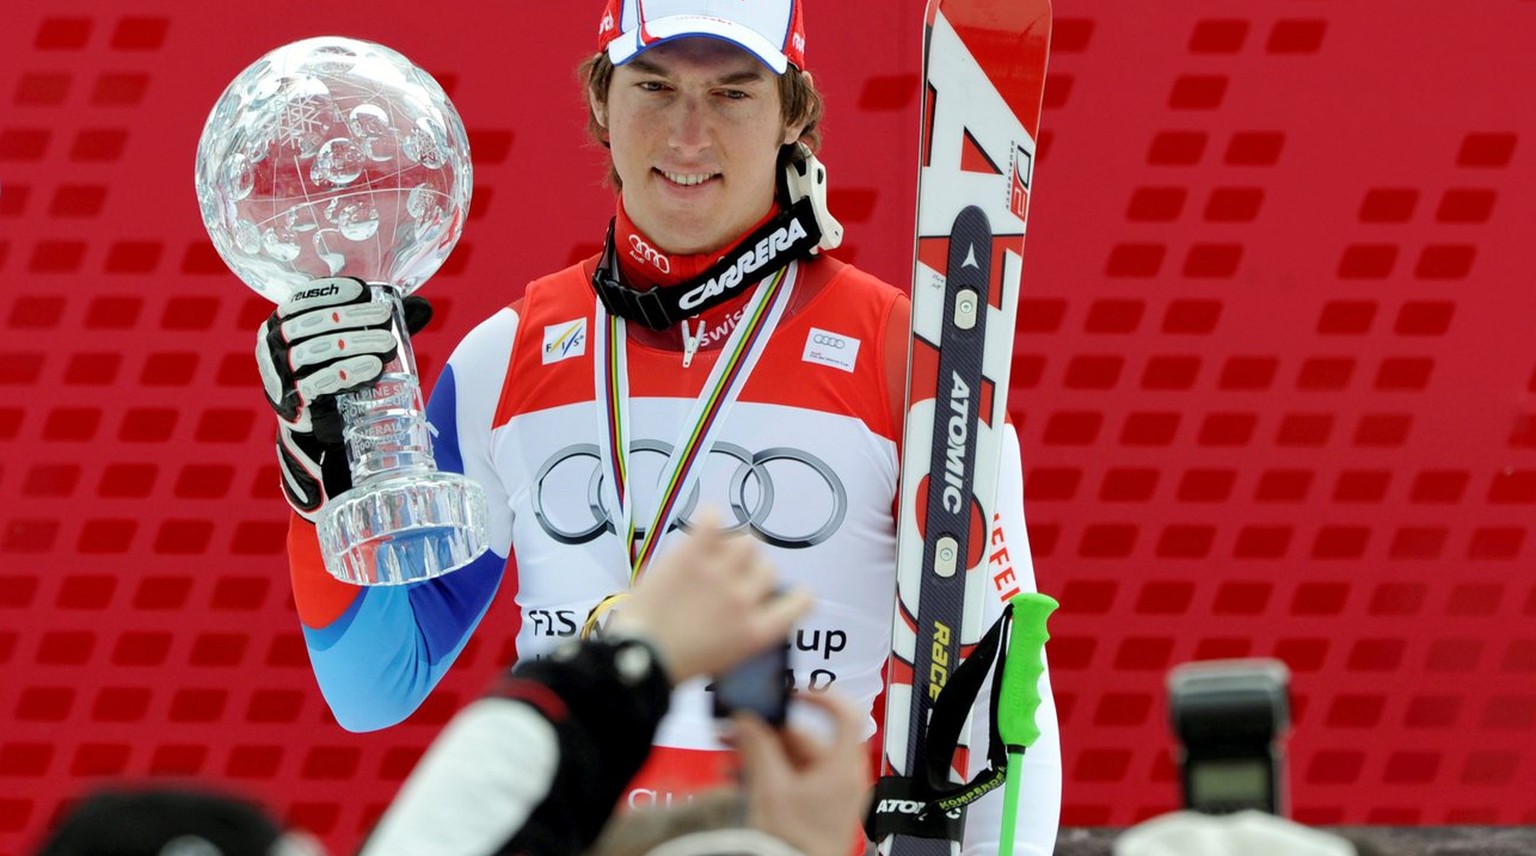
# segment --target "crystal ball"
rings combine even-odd
[[[399,53],[376,43],[341,37],[318,37],[295,42],[271,51],[239,74],[216,102],[201,134],[196,157],[196,190],[204,224],[220,256],[240,279],[264,297],[281,304],[313,278],[341,275],[394,286],[404,295],[416,289],[440,267],[460,236],[471,196],[472,168],[464,125],[439,83]]]

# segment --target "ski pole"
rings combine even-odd
[[[1006,746],[1007,762],[998,856],[1012,856],[1024,751],[1038,739],[1040,733],[1036,720],[1036,713],[1041,701],[1037,683],[1044,671],[1043,648],[1049,637],[1046,625],[1050,614],[1060,606],[1052,597],[1038,593],[1023,593],[1012,598],[1013,618],[1001,678],[1001,687],[996,726],[998,734]]]

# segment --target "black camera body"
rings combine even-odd
[[[1224,814],[1251,808],[1284,817],[1288,811],[1282,739],[1290,727],[1289,670],[1280,661],[1263,659],[1196,662],[1174,668],[1168,680],[1170,722],[1180,744],[1179,758],[1185,808],[1208,814]]]
[[[773,644],[717,676],[710,686],[712,693],[714,718],[727,719],[738,710],[750,711],[773,727],[782,727],[786,720],[791,690],[787,642]]]

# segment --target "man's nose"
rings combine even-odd
[[[709,146],[710,138],[705,105],[698,98],[681,98],[675,103],[669,126],[669,144],[677,151],[692,154],[704,150]]]

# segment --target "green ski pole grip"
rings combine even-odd
[[[1013,614],[1009,643],[1001,677],[1002,682],[997,727],[999,736],[1007,746],[1029,747],[1039,738],[1040,732],[1036,722],[1036,713],[1041,701],[1038,686],[1044,668],[1043,649],[1048,638],[1047,620],[1060,604],[1048,595],[1036,593],[1023,593],[1012,598]]]

